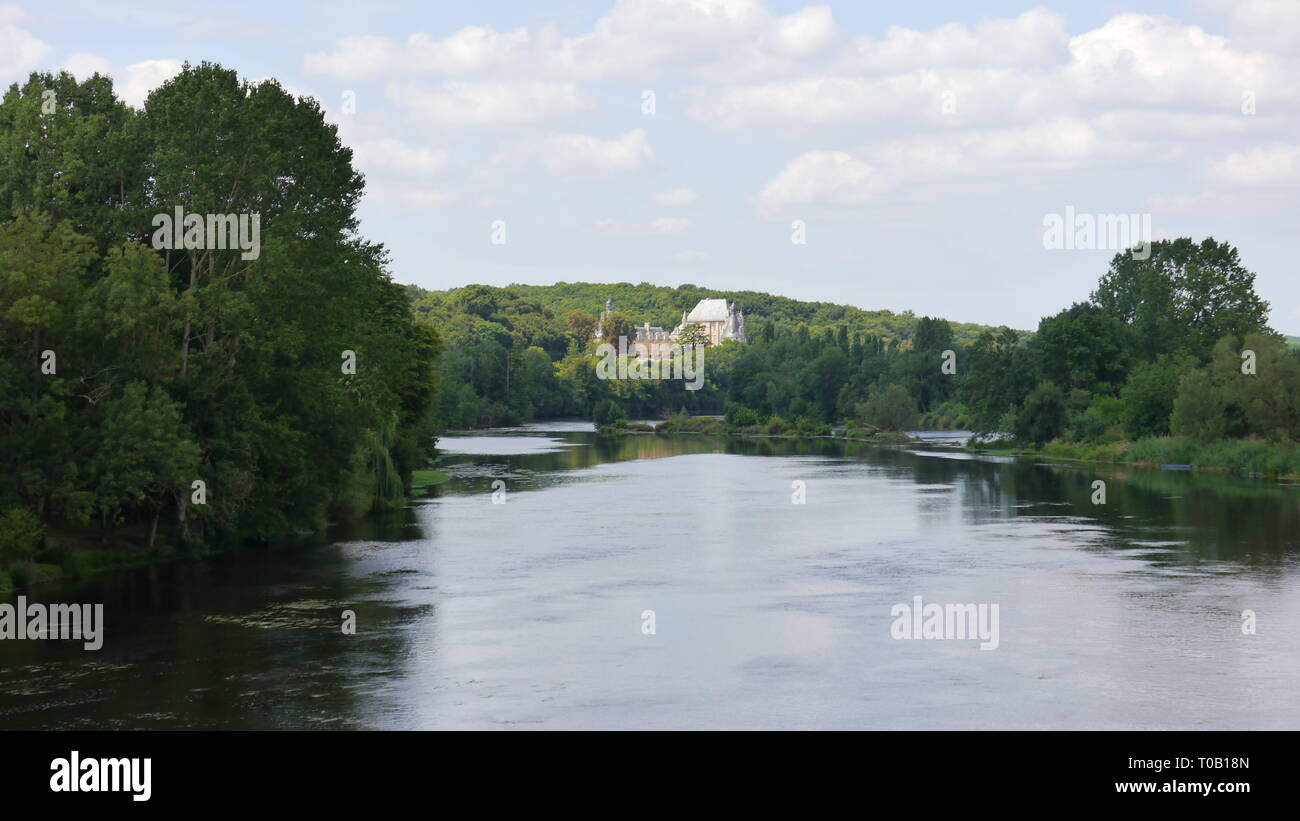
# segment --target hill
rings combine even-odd
[[[581,310],[597,316],[607,300],[611,300],[615,309],[625,314],[637,324],[645,322],[669,329],[677,325],[683,311],[689,311],[701,298],[723,298],[736,303],[745,314],[747,334],[753,339],[768,322],[789,330],[805,324],[812,335],[819,336],[827,329],[835,331],[846,325],[850,335],[860,333],[900,342],[910,340],[920,319],[910,311],[897,313],[887,310],[865,310],[851,305],[803,301],[763,292],[717,290],[686,283],[675,288],[644,283],[575,283],[559,282],[552,285],[532,285],[516,284],[493,290],[539,304],[561,318],[572,310]],[[427,311],[441,304],[456,291],[427,291],[416,286],[407,286],[413,303]],[[956,341],[970,345],[981,332],[994,328],[972,323],[950,322]],[[1030,332],[1018,331],[1021,337],[1028,337]]]

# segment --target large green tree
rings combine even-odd
[[[1254,290],[1255,275],[1242,265],[1236,248],[1208,237],[1198,244],[1188,237],[1151,243],[1149,257],[1139,260],[1129,251],[1116,254],[1091,297],[1094,303],[1132,328],[1131,343],[1136,356],[1148,362],[1161,354],[1190,354],[1206,360],[1216,341],[1224,336],[1266,332],[1269,306]]]

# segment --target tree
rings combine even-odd
[[[697,323],[688,323],[678,333],[676,343],[684,348],[696,345],[708,346],[710,340],[707,332],[701,324]]]
[[[1000,421],[1014,407],[1018,406],[1035,386],[1034,366],[1032,356],[1015,331],[1004,327],[995,331],[984,331],[968,350],[965,357],[966,367],[959,372],[961,394],[972,413],[974,425],[981,431],[1006,430],[1000,427]]]
[[[1142,364],[1135,368],[1121,392],[1121,399],[1124,404],[1123,426],[1127,435],[1133,439],[1151,436],[1164,436],[1170,433],[1170,419],[1182,375],[1193,366],[1187,360],[1161,356],[1154,362]]]
[[[601,332],[603,341],[610,344],[617,345],[620,337],[626,338],[626,343],[630,348],[634,332],[634,326],[631,320],[624,314],[618,311],[612,311],[603,315],[600,321]]]
[[[611,399],[603,399],[595,405],[594,420],[597,429],[615,429],[625,427],[627,422],[626,415],[620,406]]]
[[[589,313],[579,309],[575,309],[568,312],[566,316],[566,324],[571,336],[580,350],[584,346],[593,339],[597,322],[596,318]]]
[[[805,388],[811,395],[816,406],[819,421],[833,422],[840,389],[848,374],[848,357],[839,347],[832,345],[824,348],[821,354],[810,363],[804,376]]]
[[[324,525],[343,506],[363,511],[391,499],[398,478],[428,461],[437,428],[439,333],[414,321],[406,288],[390,282],[385,249],[358,236],[355,212],[364,182],[316,101],[292,96],[273,81],[243,83],[234,72],[208,63],[188,67],[153,92],[139,112],[117,101],[107,76],[78,83],[69,75],[35,75],[0,101],[0,413],[0,510],[18,503],[52,526],[98,513],[107,526],[120,519],[157,523],[158,510],[174,495],[183,537],[197,519],[186,515],[188,484],[200,470],[211,492],[198,526],[234,537],[267,536]],[[260,248],[212,246],[211,237],[166,250],[151,248],[157,214],[173,217],[178,207],[191,216],[241,215],[260,228]],[[549,315],[517,333],[545,337]],[[351,504],[361,464],[367,499]],[[42,110],[49,90],[55,110]],[[340,369],[340,356],[357,366]]]
[[[93,509],[100,514],[105,543],[111,537],[113,526],[124,508],[147,502],[151,518],[149,545],[153,544],[160,511],[165,503],[179,494],[188,494],[191,482],[199,477],[199,449],[183,422],[180,408],[159,388],[148,389],[142,381],[127,384],[120,397],[103,404],[101,411],[100,442],[88,464],[88,474],[94,488]]]
[[[495,289],[482,285],[469,285],[455,291],[452,296],[453,304],[458,310],[486,320],[492,320],[499,309],[499,301]]]
[[[1120,319],[1090,303],[1077,303],[1052,317],[1043,318],[1029,346],[1042,379],[1070,388],[1080,388],[1092,392],[1115,392],[1123,382],[1127,371],[1128,329]]]
[[[1024,404],[1016,415],[1014,433],[1017,439],[1030,443],[1040,448],[1048,442],[1060,436],[1064,430],[1067,419],[1067,413],[1064,397],[1059,387],[1053,383],[1043,381],[1026,397]]]
[[[38,209],[51,215],[57,223],[67,219],[76,233],[90,237],[100,249],[128,238],[135,238],[142,207],[141,188],[145,178],[145,151],[133,111],[114,96],[111,79],[98,73],[80,83],[68,72],[31,74],[24,85],[12,84],[0,104],[0,211],[6,218],[26,209]]]
[[[1139,359],[1152,362],[1159,354],[1191,354],[1205,361],[1216,341],[1227,334],[1236,336],[1267,331],[1268,303],[1258,297],[1253,287],[1255,275],[1241,265],[1237,249],[1208,237],[1198,244],[1189,238],[1151,242],[1149,259],[1135,259],[1129,250],[1116,254],[1092,295],[1092,301],[1133,329],[1131,342]]]
[[[922,411],[929,411],[953,396],[956,386],[956,375],[944,373],[942,369],[944,351],[957,349],[950,323],[945,320],[922,317],[917,323],[912,342],[912,349],[903,359],[901,371],[905,379],[912,388]]]
[[[1222,438],[1225,434],[1228,424],[1225,401],[1220,389],[1206,369],[1196,369],[1185,372],[1179,382],[1177,395],[1174,401],[1171,420],[1171,431],[1177,435],[1190,437],[1205,442],[1209,442]]]
[[[1300,357],[1280,339],[1273,335],[1251,334],[1240,340],[1227,336],[1216,345],[1210,368],[1213,394],[1224,407],[1225,434],[1233,436],[1253,436],[1280,441],[1294,441],[1300,437]],[[1248,359],[1253,364],[1252,373],[1244,372]]]
[[[902,385],[892,384],[873,391],[872,395],[862,408],[861,416],[865,422],[883,430],[892,431],[904,430],[912,427],[915,423],[917,415],[916,401]]]
[[[45,530],[34,513],[26,508],[10,508],[0,518],[0,565],[30,560],[38,545],[44,536]]]
[[[103,346],[101,341],[79,339],[75,331],[75,316],[82,297],[80,287],[96,257],[92,240],[75,232],[69,220],[56,223],[45,213],[22,214],[0,227],[0,432],[0,465],[0,490],[32,510],[42,522],[48,519],[52,508],[74,505],[77,496],[76,445],[84,430],[75,417],[100,396],[86,387],[82,379],[90,375],[77,354]]]

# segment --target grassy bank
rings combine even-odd
[[[1036,449],[1010,440],[969,445],[968,449],[979,452],[1037,455],[1070,460],[1129,464],[1142,467],[1156,467],[1167,464],[1190,465],[1193,469],[1224,472],[1271,478],[1300,479],[1300,446],[1254,439],[1227,439],[1204,443],[1185,437],[1152,437],[1137,440],[1095,444],[1072,443],[1056,440]]]
[[[411,485],[412,491],[418,490],[444,483],[450,480],[450,475],[444,472],[436,470],[416,470],[412,472]]]
[[[111,544],[103,544],[98,533],[90,528],[64,527],[53,529],[47,536],[44,547],[33,554],[30,561],[17,561],[0,568],[0,595],[35,586],[85,578],[104,571],[149,565],[181,555],[174,546],[160,541],[153,547],[147,546],[144,528],[122,527]],[[206,556],[216,551],[194,545],[184,556]]]

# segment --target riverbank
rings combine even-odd
[[[63,525],[47,535],[44,547],[34,554],[31,561],[19,561],[0,568],[0,595],[69,580],[79,580],[108,571],[147,566],[180,558],[199,558],[220,553],[216,548],[198,546],[182,551],[172,544],[161,541],[152,546],[148,545],[144,528],[126,528],[117,534],[111,544],[104,545],[93,528],[80,529]]]
[[[1291,480],[1300,479],[1300,446],[1252,439],[1238,440],[1221,440],[1203,443],[1184,437],[1152,437],[1138,440],[1096,444],[1069,443],[1057,440],[1038,448],[1027,448],[1011,440],[971,443],[966,446],[971,452],[1043,456],[1072,461],[1125,464],[1137,467],[1157,468],[1169,465],[1187,466],[1193,470],[1233,473],[1245,476]]]
[[[110,544],[103,544],[98,531],[90,527],[82,528],[62,524],[47,534],[45,545],[32,556],[32,561],[19,561],[0,567],[0,597],[21,590],[85,578],[108,571],[148,566],[179,559],[200,559],[219,555],[225,551],[218,546],[194,544],[182,550],[161,534],[153,546],[147,544],[147,532],[143,525],[125,526],[119,528]],[[450,475],[440,470],[425,469],[413,471],[408,497],[423,494],[427,489],[450,481]],[[299,534],[291,534],[282,538],[296,538]]]
[[[685,435],[690,436],[706,435],[733,438],[814,439],[884,443],[895,443],[917,441],[905,433],[857,428],[833,429],[830,425],[802,426],[789,424],[777,417],[765,424],[743,426],[731,424],[718,417],[678,417],[670,418],[656,426],[644,424],[607,425],[598,429],[599,435],[606,436],[645,434],[663,436]]]

